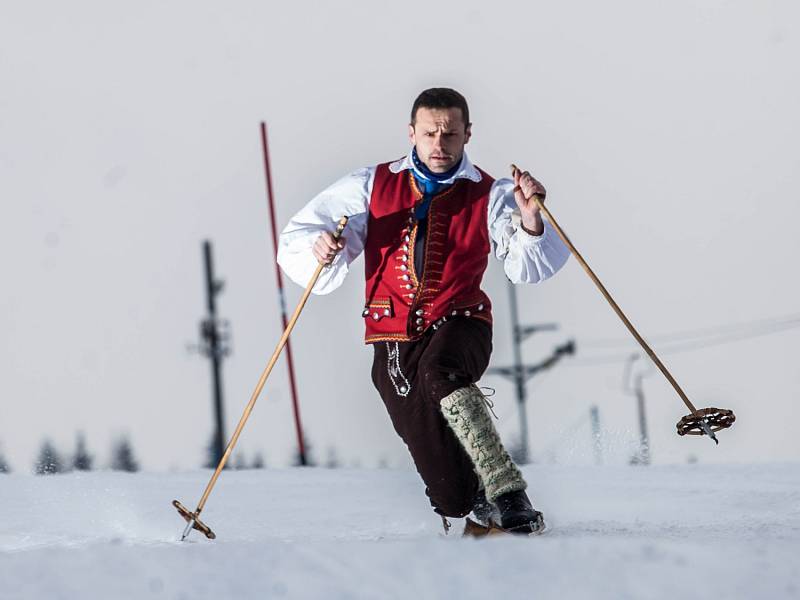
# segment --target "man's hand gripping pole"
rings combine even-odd
[[[194,528],[210,539],[215,539],[216,536],[212,530],[199,519],[202,510],[243,429],[272,369],[277,361],[299,316],[305,305],[323,269],[326,265],[320,262],[306,288],[294,312],[285,329],[269,362],[263,372],[217,467],[204,491],[195,511],[191,512],[177,500],[173,500],[173,505],[187,523],[181,537],[181,541],[185,540]],[[349,217],[342,217],[338,223],[334,236],[338,241],[347,223]]]

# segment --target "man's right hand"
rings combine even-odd
[[[345,246],[345,240],[343,237],[336,240],[332,234],[328,232],[323,232],[318,238],[314,244],[312,250],[315,257],[319,262],[326,265],[331,264],[336,255]]]

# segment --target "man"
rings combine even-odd
[[[512,179],[494,180],[472,164],[463,150],[471,136],[468,105],[464,97],[453,89],[435,88],[423,91],[413,104],[409,129],[412,152],[400,160],[354,171],[319,194],[292,219],[282,233],[278,261],[289,277],[301,285],[306,285],[320,261],[328,265],[313,291],[325,295],[340,285],[358,254],[365,254],[366,296],[362,314],[366,324],[366,342],[374,347],[372,378],[396,430],[409,449],[433,507],[448,528],[446,517],[462,517],[472,512],[482,523],[491,525],[490,519],[514,533],[535,533],[544,529],[542,514],[532,508],[521,473],[504,448],[491,422],[486,399],[475,384],[488,366],[491,350],[491,302],[480,286],[491,250],[503,261],[506,275],[514,283],[535,283],[551,277],[566,261],[570,252],[541,216],[533,196],[545,197],[545,189],[527,172],[515,172]],[[336,241],[331,233],[342,216],[350,217],[342,239]]]

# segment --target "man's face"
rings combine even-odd
[[[471,134],[471,126],[464,123],[460,108],[434,109],[420,107],[417,111],[414,125],[409,125],[409,138],[416,147],[417,154],[421,161],[434,173],[443,173],[454,167],[461,161],[465,144],[469,141]]]

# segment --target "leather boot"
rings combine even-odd
[[[524,489],[505,493],[497,497],[494,502],[500,514],[500,524],[502,528],[511,532],[522,534],[541,533],[545,528],[542,513],[534,509]]]

